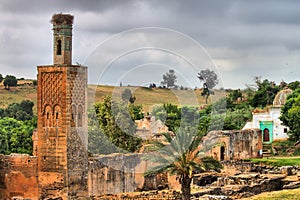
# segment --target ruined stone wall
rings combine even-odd
[[[162,174],[155,176],[144,177],[144,171],[145,173],[150,165],[150,163],[141,159],[141,154],[112,154],[110,155],[102,156],[91,158],[89,162],[89,176],[88,180],[89,196],[99,196],[107,194],[114,194],[128,192],[140,191],[144,189],[148,190],[155,189],[163,188],[167,187],[168,182],[167,175],[162,175]]]
[[[89,189],[89,196],[98,196],[106,194],[114,194],[128,192],[136,191],[138,188],[142,189],[143,185],[143,176],[141,168],[143,168],[140,158],[139,154],[133,154],[129,155],[123,154],[113,154],[115,155],[100,156],[96,158],[91,159],[89,163],[89,177],[88,181]]]
[[[27,198],[25,199],[37,200],[38,198],[37,162],[37,157],[31,156],[24,154],[12,154],[10,155],[0,155],[0,199]]]
[[[208,155],[213,157],[218,160],[235,160],[252,158],[261,157],[262,145],[262,135],[261,130],[257,129],[246,129],[248,130],[243,130],[221,131],[211,131],[208,135],[203,138],[203,142],[202,146],[206,151]]]

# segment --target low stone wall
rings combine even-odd
[[[162,189],[168,187],[168,182],[167,175],[162,174],[155,176],[150,176],[144,177],[144,174],[147,170],[150,163],[141,159],[142,154],[113,154],[109,155],[101,156],[90,158],[89,163],[89,175],[88,180],[89,196],[93,197],[98,196],[109,194],[114,194],[139,191],[144,190]]]
[[[33,200],[38,199],[38,193],[37,170],[37,157],[31,156],[24,154],[12,154],[10,155],[0,155],[0,199],[26,198]]]

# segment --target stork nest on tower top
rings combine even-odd
[[[71,15],[69,14],[65,14],[59,13],[61,14],[55,14],[52,16],[51,23],[54,25],[72,25],[73,23],[73,18],[75,18]]]

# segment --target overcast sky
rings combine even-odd
[[[152,82],[159,84],[162,78],[162,74],[173,68],[178,77],[178,84],[193,87],[202,87],[196,76],[201,69],[211,68],[218,73],[220,80],[219,87],[232,88],[244,88],[246,84],[252,84],[254,76],[261,76],[278,83],[282,80],[289,82],[300,79],[300,1],[260,1],[223,1],[203,1],[155,0],[151,1],[109,0],[90,0],[86,1],[72,0],[53,0],[49,1],[33,0],[1,0],[0,5],[0,73],[4,75],[12,74],[18,77],[36,78],[36,66],[52,64],[52,26],[49,21],[54,13],[69,13],[74,15],[73,46],[73,64],[80,63],[89,67],[89,82],[93,83],[117,85],[121,82],[125,85],[147,85]]]

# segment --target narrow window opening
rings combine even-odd
[[[57,55],[61,55],[62,49],[61,51],[62,43],[61,45],[61,40],[58,40],[57,43]]]
[[[49,113],[47,111],[47,115],[46,113],[47,116],[47,119],[49,119]]]
[[[56,112],[56,119],[59,119],[59,114],[60,113]]]
[[[78,126],[82,127],[80,126],[82,126],[82,120],[81,113],[79,113],[78,116]]]

